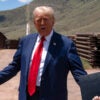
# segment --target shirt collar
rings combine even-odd
[[[49,42],[50,42],[51,38],[53,34],[53,30],[52,30],[49,35],[45,37],[46,41]],[[41,38],[41,35],[39,33],[37,40],[39,42]]]

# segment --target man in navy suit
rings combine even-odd
[[[0,84],[4,83],[5,82],[14,76],[20,71],[20,77],[19,96],[19,100],[67,100],[67,86],[66,88],[68,72],[71,71],[72,74],[77,83],[79,82],[79,78],[81,75],[85,75],[87,74],[82,66],[82,64],[78,54],[77,53],[75,45],[72,40],[54,31],[53,27],[55,22],[54,11],[51,7],[45,6],[39,6],[38,8],[37,6],[33,12],[34,18],[34,24],[38,32],[38,33],[31,34],[21,39],[17,50],[13,58],[13,61],[5,68],[0,72]],[[34,54],[36,48],[40,41],[39,41],[42,36],[46,37],[43,45],[43,50],[41,59],[39,67],[37,79],[36,84],[36,89],[35,93],[31,96],[29,94],[27,89],[28,83],[28,78],[30,71],[30,67]]]

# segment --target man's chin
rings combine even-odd
[[[49,33],[45,31],[41,31],[40,34],[42,36],[47,36]]]

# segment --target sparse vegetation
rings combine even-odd
[[[85,69],[91,69],[92,67],[90,64],[86,59],[82,58],[81,58],[83,66]]]
[[[29,13],[27,13],[27,5],[13,10],[0,12],[0,31],[4,33],[8,38],[12,38],[17,39],[25,35],[26,27],[27,26],[25,26],[28,19],[31,23],[31,32],[33,32],[35,31],[34,28],[32,21],[32,11],[35,6],[40,5],[49,5],[53,7],[54,7],[55,11],[55,15],[57,20],[55,25],[55,29],[63,34],[75,34],[77,32],[99,32],[100,30],[100,0],[56,0],[58,1],[50,0],[33,0],[35,1],[31,2],[28,11],[29,9]],[[29,18],[29,19],[27,18],[28,16]]]

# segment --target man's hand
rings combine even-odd
[[[91,100],[100,100],[100,96],[96,96]]]

